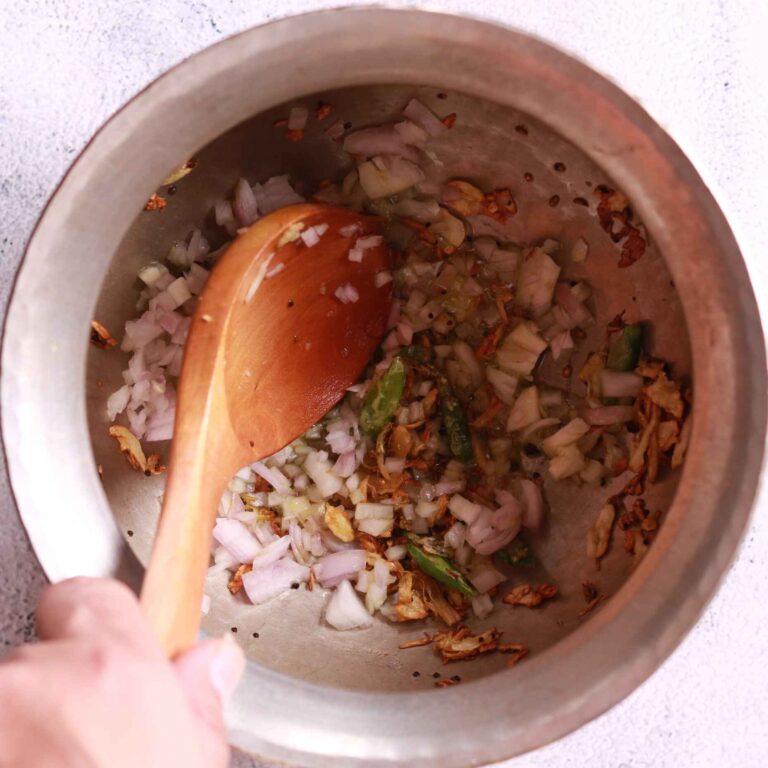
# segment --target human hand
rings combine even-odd
[[[4,714],[0,721],[0,766],[32,768],[222,768],[228,764],[229,751],[222,716],[222,705],[237,685],[245,664],[243,653],[230,637],[207,641],[169,663],[152,633],[136,599],[126,586],[111,580],[77,578],[46,588],[39,601],[37,615],[38,633],[42,642],[13,649],[0,663],[0,699],[4,704]]]

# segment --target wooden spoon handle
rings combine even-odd
[[[203,589],[210,556],[212,529],[221,495],[227,485],[203,466],[202,445],[204,441],[200,440],[197,445],[201,447],[196,456],[182,456],[174,449],[158,531],[141,592],[141,604],[166,653],[172,658],[196,644],[200,624]]]

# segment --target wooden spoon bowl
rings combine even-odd
[[[361,375],[384,334],[391,305],[392,284],[377,285],[376,274],[391,268],[388,249],[383,242],[365,251],[361,262],[352,262],[347,255],[358,238],[377,234],[377,222],[348,210],[305,203],[275,211],[242,232],[219,259],[201,295],[190,327],[180,379],[168,478],[159,527],[141,595],[142,604],[166,651],[172,656],[194,644],[199,626],[203,584],[210,556],[211,533],[222,493],[239,468],[280,450],[320,419]],[[309,248],[298,233],[323,224],[329,225],[317,244]],[[335,295],[338,288],[351,284],[360,298],[345,304]]]

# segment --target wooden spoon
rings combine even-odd
[[[348,253],[358,237],[376,234],[377,222],[345,209],[306,204],[288,207],[265,216],[236,238],[219,260],[199,300],[189,331],[180,379],[168,477],[159,527],[141,593],[141,603],[166,652],[172,657],[195,644],[199,627],[204,580],[210,557],[212,530],[221,496],[237,470],[279,450],[306,431],[334,405],[362,373],[385,332],[391,304],[391,282],[377,288],[374,274],[390,268],[388,248],[383,243],[367,250],[361,263],[350,262]],[[295,233],[320,224],[329,225],[319,242],[310,248]],[[343,304],[333,293],[347,283],[359,292],[359,301]]]

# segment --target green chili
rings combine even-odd
[[[632,371],[637,367],[642,347],[643,335],[641,324],[625,325],[619,336],[614,340],[609,349],[605,366],[608,370],[620,372]]]
[[[477,596],[478,592],[448,558],[432,552],[426,552],[422,545],[423,540],[410,533],[407,540],[408,551],[416,566],[427,575],[450,588],[454,589],[469,597]]]
[[[505,547],[494,554],[499,560],[509,565],[532,566],[536,564],[536,559],[529,545],[521,535],[519,535]]]
[[[440,408],[451,451],[454,457],[465,463],[472,463],[474,459],[471,434],[464,410],[447,377],[434,365],[425,361],[426,351],[421,347],[412,345],[405,350],[403,354],[414,362],[418,368],[435,381],[440,398]]]
[[[363,404],[359,419],[361,427],[369,434],[376,435],[388,423],[393,419],[401,399],[405,384],[405,370],[403,360],[399,357],[395,357],[386,372],[372,386]]]

